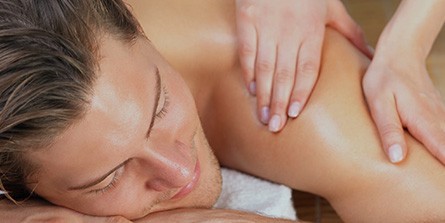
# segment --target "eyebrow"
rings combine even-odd
[[[156,77],[156,93],[152,115],[150,123],[148,130],[146,134],[146,137],[149,138],[150,136],[151,131],[153,127],[156,115],[156,111],[159,103],[161,92],[161,80],[159,70],[157,66],[156,67],[155,75]]]
[[[86,183],[83,185],[72,187],[68,188],[68,190],[84,190],[93,186],[96,185],[101,182],[105,179],[111,174],[121,167],[127,163],[130,159],[127,159],[127,160],[123,162],[117,166],[113,168],[113,169],[102,176],[96,179],[91,181],[91,182]]]

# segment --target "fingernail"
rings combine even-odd
[[[301,108],[301,104],[298,102],[293,102],[289,108],[288,112],[288,116],[294,118],[295,118],[299,115]]]
[[[279,128],[281,124],[281,119],[279,115],[273,115],[269,123],[269,130],[272,132],[278,132],[279,130]]]
[[[253,80],[249,85],[249,91],[251,95],[255,96],[256,94],[256,84]]]
[[[391,145],[388,151],[390,160],[393,163],[397,163],[401,161],[402,161],[403,157],[402,147],[398,144]]]
[[[265,106],[261,109],[261,122],[264,124],[268,124],[269,120],[269,107]]]

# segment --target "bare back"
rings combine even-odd
[[[332,30],[327,32],[323,53],[321,73],[315,89],[306,108],[296,120],[289,121],[284,130],[278,134],[271,133],[256,119],[255,98],[250,96],[244,86],[237,56],[234,20],[234,3],[230,1],[181,0],[143,1],[131,0],[132,5],[149,38],[172,65],[183,75],[194,94],[206,134],[222,165],[227,166],[299,189],[318,194],[327,198],[344,220],[352,222],[417,222],[445,220],[445,192],[442,188],[445,183],[445,172],[443,166],[426,151],[424,147],[406,133],[410,153],[407,159],[399,165],[389,163],[384,154],[374,125],[371,119],[362,93],[361,79],[369,61],[344,38]]]

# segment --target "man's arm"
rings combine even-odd
[[[230,223],[234,222],[243,223],[289,223],[302,222],[300,221],[294,221],[283,219],[265,217],[260,215],[249,213],[231,210],[215,209],[178,209],[174,210],[168,211],[151,214],[146,217],[140,219],[135,223],[146,223],[167,222],[174,223],[195,222],[204,223],[219,222],[223,223],[224,222]]]
[[[110,217],[97,217],[85,215],[62,207],[55,206],[43,201],[30,200],[18,206],[7,200],[0,200],[0,219],[8,219],[8,223],[43,223],[56,222],[79,223],[129,223],[133,222],[118,216]],[[295,221],[265,217],[260,215],[238,211],[218,209],[179,209],[175,210],[167,211],[151,214],[134,222],[139,223],[164,222],[176,223],[199,222],[201,223],[214,222],[265,223],[292,223],[301,221]]]
[[[130,223],[132,222],[122,217],[95,217],[86,215],[61,207],[55,206],[43,201],[33,200],[29,200],[21,204],[17,205],[5,199],[0,201],[0,219],[7,219],[7,222],[12,223],[39,223],[56,222],[79,223]]]

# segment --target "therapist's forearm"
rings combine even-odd
[[[417,59],[425,60],[429,53],[435,40],[445,21],[445,0],[403,0],[391,20],[385,28],[379,40],[376,55],[382,54],[387,55],[395,54],[396,57],[404,56],[413,57]]]

